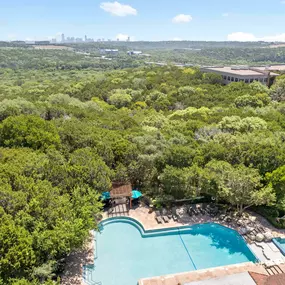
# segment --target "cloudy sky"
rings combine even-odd
[[[86,34],[90,37],[96,38],[114,39],[119,38],[123,40],[130,36],[132,40],[150,40],[154,41],[167,40],[213,40],[222,41],[226,40],[253,41],[261,40],[270,41],[285,41],[285,0],[238,0],[234,1],[224,0],[121,0],[116,1],[82,0],[0,0],[0,40],[7,40],[22,39],[39,40],[57,37],[63,32],[66,36],[82,37]]]

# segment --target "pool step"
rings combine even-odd
[[[266,270],[269,275],[274,275],[283,274],[284,272],[278,265],[266,266],[266,265],[264,266]]]

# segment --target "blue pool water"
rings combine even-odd
[[[273,241],[275,244],[283,254],[285,257],[285,239],[280,238],[277,238],[273,239]]]
[[[143,227],[136,221],[128,218],[120,218],[107,220],[101,224],[100,232],[96,236],[97,242],[95,248],[95,256],[94,267],[89,267],[85,272],[86,281],[98,282],[102,282],[102,285],[136,285],[139,279],[144,278],[196,270],[251,261],[255,262],[256,258],[249,249],[243,239],[237,232],[217,224],[211,223],[165,230],[151,231],[144,231]]]

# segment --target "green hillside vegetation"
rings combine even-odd
[[[279,64],[285,62],[285,46],[271,48],[268,43],[249,43],[227,42],[173,42],[104,42],[68,44],[63,45],[69,50],[47,49],[35,49],[30,45],[0,42],[0,68],[39,70],[91,70],[110,70],[143,66],[148,62],[160,62],[174,64],[186,64],[194,66],[209,65],[254,65]],[[150,56],[130,56],[126,53],[131,50],[139,50]],[[118,55],[100,53],[101,49],[111,49],[118,49]]]
[[[221,202],[230,204],[239,211],[254,206],[262,206],[259,210],[265,212],[277,226],[284,226],[275,219],[285,214],[285,76],[280,76],[275,84],[269,89],[257,82],[247,85],[241,82],[222,87],[220,77],[213,74],[204,74],[195,68],[180,69],[172,66],[160,67],[142,67],[105,71],[84,68],[56,69],[56,63],[36,69],[31,60],[31,67],[16,61],[22,68],[12,68],[10,62],[0,70],[0,226],[0,284],[17,285],[50,283],[60,271],[63,260],[71,252],[82,247],[91,229],[95,229],[102,205],[99,201],[100,193],[109,190],[112,181],[130,182],[148,196],[160,203],[168,203],[175,200],[193,198],[203,195],[208,195]]]

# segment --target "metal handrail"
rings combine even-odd
[[[85,267],[84,270],[83,275],[84,281],[86,284],[87,285],[102,285],[102,282],[100,281],[93,281],[92,278],[92,271],[88,268]],[[90,277],[91,275],[91,279]]]

